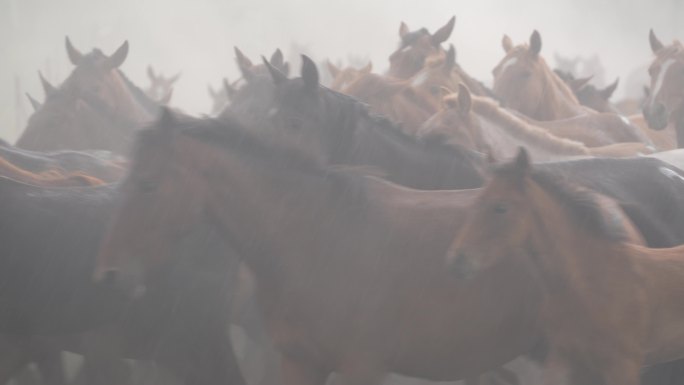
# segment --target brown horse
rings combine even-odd
[[[573,117],[579,115],[586,114],[589,110],[581,105],[571,90],[560,77],[551,70],[540,53],[542,45],[540,33],[535,30],[531,36],[529,44],[514,46],[508,36],[504,36],[502,45],[506,55],[493,70],[494,80],[494,92],[507,108],[515,109],[532,118],[539,120],[554,120]]]
[[[343,90],[361,76],[369,74],[372,72],[372,62],[369,62],[365,67],[358,69],[352,67],[340,68],[331,62],[327,60],[327,67],[333,81],[330,84],[330,88],[337,91]]]
[[[143,92],[132,84],[118,69],[128,54],[128,43],[124,42],[111,56],[106,56],[98,48],[86,55],[75,49],[67,37],[66,46],[69,58],[76,67],[71,74],[59,88],[53,87],[41,78],[46,94],[46,100],[42,107],[32,115],[26,128],[17,142],[17,146],[27,149],[45,151],[68,149],[78,150],[93,149],[101,149],[113,151],[120,154],[127,153],[131,137],[140,125],[152,119],[157,107]]]
[[[434,380],[454,380],[494,368],[531,348],[536,340],[534,331],[538,294],[523,287],[508,287],[509,280],[530,280],[516,275],[518,269],[501,268],[470,282],[459,282],[443,269],[443,257],[452,238],[451,226],[459,226],[461,207],[473,197],[474,191],[414,191],[353,172],[322,168],[316,164],[317,155],[293,151],[257,137],[258,130],[248,130],[232,122],[177,120],[167,112],[157,126],[141,134],[131,173],[122,186],[126,198],[109,235],[103,243],[98,276],[108,275],[113,282],[139,284],[168,264],[169,240],[199,222],[210,220],[230,239],[255,275],[259,303],[276,346],[282,356],[283,381],[286,385],[323,384],[331,372],[337,372],[346,384],[376,384],[387,371]],[[524,318],[511,317],[512,313],[525,314]],[[511,328],[509,321],[516,319],[517,326]]]
[[[101,179],[79,172],[64,173],[55,169],[46,171],[39,173],[34,173],[16,166],[3,157],[0,157],[0,176],[12,178],[23,183],[46,187],[64,187],[87,186],[95,186],[105,184]]]
[[[424,98],[428,100],[435,106],[439,106],[442,86],[455,91],[460,83],[464,83],[473,95],[492,97],[493,95],[492,91],[466,73],[458,64],[456,60],[456,51],[454,46],[450,45],[444,56],[435,56],[428,59],[425,63],[424,68],[411,78],[411,84],[416,93],[418,93]]]
[[[544,292],[541,315],[542,327],[550,345],[550,358],[547,364],[549,383],[624,385],[638,385],[641,366],[675,360],[684,356],[684,307],[680,296],[684,288],[684,246],[667,249],[653,249],[631,243],[630,229],[614,206],[608,205],[601,196],[569,184],[556,176],[532,169],[526,152],[522,149],[514,161],[496,170],[492,178],[470,210],[469,218],[452,245],[448,255],[448,263],[456,276],[469,277],[495,267],[513,253],[528,256],[526,264]]]
[[[399,31],[399,35],[401,40],[399,48],[389,56],[390,68],[387,75],[395,78],[406,79],[410,78],[422,69],[426,59],[432,56],[440,56],[445,54],[440,45],[449,38],[453,30],[455,23],[455,15],[447,23],[432,34],[425,28],[411,32],[405,23],[401,22]]]
[[[147,75],[151,85],[144,91],[151,99],[156,101],[160,104],[165,105],[169,103],[173,93],[173,84],[179,79],[181,74],[179,73],[166,78],[162,73],[155,73],[154,69],[150,66],[147,67]]]
[[[369,105],[371,111],[377,114],[385,116],[399,124],[404,132],[411,135],[416,134],[419,127],[437,111],[437,106],[431,96],[427,95],[421,90],[414,87],[411,80],[395,79],[372,73],[368,73],[359,77],[341,92],[349,95]]]
[[[441,136],[447,141],[491,155],[498,159],[513,157],[521,144],[528,147],[539,160],[552,160],[593,155],[598,156],[623,157],[651,153],[653,150],[643,143],[620,143],[597,147],[588,147],[573,138],[564,138],[556,136],[545,129],[528,123],[502,108],[488,98],[472,97],[465,86],[461,84],[458,93],[444,96],[442,110],[429,119],[421,128],[418,136],[427,137],[436,135]]]
[[[619,83],[619,78],[609,85],[602,89],[600,89],[589,83],[593,77],[575,78],[573,74],[556,69],[554,72],[568,85],[575,95],[580,104],[598,112],[608,112],[621,115],[621,111],[609,101]]]
[[[643,114],[651,128],[655,130],[663,130],[669,125],[673,126],[676,132],[678,149],[684,147],[684,45],[676,39],[670,46],[664,46],[651,29],[649,37],[651,49],[656,56],[649,69],[651,80],[650,94],[643,108]]]

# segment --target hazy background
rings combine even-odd
[[[128,38],[130,45],[129,57],[121,68],[140,87],[148,86],[145,70],[148,63],[168,75],[179,71],[183,74],[175,89],[171,104],[193,114],[208,113],[211,107],[206,84],[217,86],[224,75],[233,80],[238,77],[232,47],[236,45],[255,61],[263,54],[269,55],[277,47],[282,48],[288,57],[298,54],[293,48],[311,53],[317,61],[326,58],[347,59],[348,55],[372,58],[376,72],[387,69],[387,56],[397,47],[399,22],[403,20],[413,29],[424,26],[433,31],[446,22],[452,14],[458,17],[450,42],[456,45],[458,62],[472,75],[486,83],[491,83],[491,70],[502,57],[501,38],[505,32],[517,43],[527,40],[533,28],[540,30],[543,42],[542,54],[553,64],[553,52],[567,56],[599,54],[606,69],[606,81],[622,76],[617,98],[623,95],[630,72],[648,63],[651,58],[647,35],[652,26],[665,44],[677,37],[684,38],[684,0],[570,0],[562,1],[540,0],[377,0],[285,0],[116,0],[0,0],[0,137],[13,140],[23,128],[26,117],[32,110],[23,94],[27,91],[42,102],[43,94],[36,72],[41,69],[54,84],[59,84],[72,70],[64,49],[64,36],[69,35],[74,45],[84,53],[98,46],[108,55]]]

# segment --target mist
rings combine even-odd
[[[650,62],[651,56],[647,35],[651,27],[665,43],[684,36],[684,2],[679,0],[637,1],[581,0],[564,1],[530,0],[509,1],[505,0],[468,1],[440,0],[423,1],[395,0],[370,1],[364,0],[325,1],[303,0],[278,1],[268,0],[193,0],[121,0],[117,1],[87,0],[0,0],[0,133],[0,137],[12,141],[18,136],[32,110],[24,94],[28,92],[41,102],[44,97],[37,74],[40,69],[53,84],[60,84],[72,70],[64,49],[64,38],[68,35],[79,50],[86,53],[96,46],[109,55],[127,39],[130,44],[129,56],[121,68],[139,87],[147,87],[146,67],[150,65],[167,76],[181,71],[182,76],[175,87],[171,105],[193,114],[206,114],[212,108],[206,85],[218,87],[223,76],[233,81],[239,76],[232,47],[238,46],[254,61],[280,47],[291,61],[304,51],[318,62],[327,58],[344,62],[350,57],[372,60],[375,72],[384,72],[388,65],[387,57],[397,47],[399,22],[404,20],[411,29],[426,27],[433,31],[454,15],[458,18],[450,42],[456,46],[458,63],[474,77],[486,83],[491,84],[491,70],[503,56],[500,42],[503,34],[508,34],[516,44],[527,40],[534,28],[540,31],[543,40],[542,55],[553,65],[554,52],[569,57],[599,55],[606,70],[605,82],[622,79],[614,99],[637,92],[641,84],[631,84],[627,79]]]

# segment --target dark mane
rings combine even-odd
[[[629,238],[625,224],[615,213],[607,211],[601,203],[597,194],[590,190],[571,183],[559,176],[548,171],[536,169],[532,171],[531,178],[535,183],[559,202],[579,228],[595,236],[602,237],[615,242],[626,242]],[[507,165],[495,170],[495,174],[506,174],[511,172],[511,166]]]
[[[282,171],[296,171],[312,176],[324,178],[339,186],[334,190],[344,191],[348,197],[350,192],[357,198],[365,189],[364,179],[369,173],[367,169],[323,165],[303,152],[277,145],[266,141],[257,134],[258,130],[251,130],[240,122],[234,117],[225,116],[221,119],[209,118],[194,118],[186,116],[179,116],[170,121],[162,119],[152,127],[138,132],[137,145],[134,154],[134,161],[159,143],[164,130],[176,130],[181,134],[227,151],[238,152],[258,161],[267,163],[269,167]]]
[[[134,97],[137,102],[148,112],[153,115],[158,114],[159,104],[154,101],[147,96],[144,91],[132,82],[122,71],[117,69],[118,74],[123,80],[125,84]]]
[[[334,110],[336,116],[341,116],[340,119],[352,113],[357,119],[362,119],[372,124],[365,125],[367,129],[376,131],[383,135],[388,136],[397,141],[409,147],[421,147],[422,150],[433,154],[447,156],[452,158],[456,157],[472,160],[483,160],[482,156],[478,153],[465,148],[459,145],[449,144],[441,140],[432,140],[432,138],[426,138],[422,139],[408,134],[404,131],[395,123],[384,116],[371,112],[368,105],[351,96],[321,86],[322,95],[327,107]],[[350,146],[354,143],[351,139],[353,132],[339,132],[344,130],[337,129],[333,131],[333,135],[345,135],[349,138],[338,138],[337,143],[345,143]],[[345,128],[356,128],[357,124],[351,127],[348,124]],[[341,149],[346,152],[349,149]]]

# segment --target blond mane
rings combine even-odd
[[[551,151],[557,152],[563,155],[591,155],[590,150],[583,143],[569,139],[557,137],[549,132],[545,129],[529,124],[508,111],[500,107],[496,102],[491,99],[482,97],[472,96],[472,109],[474,113],[498,125],[513,136],[533,145],[537,145]]]

